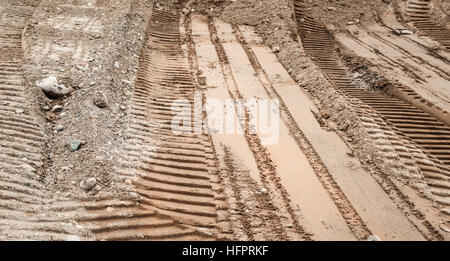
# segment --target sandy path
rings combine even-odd
[[[317,239],[324,240],[340,239],[341,240],[352,240],[354,237],[334,204],[318,180],[313,170],[306,157],[296,144],[295,140],[289,134],[288,128],[285,123],[281,121],[279,139],[278,144],[265,146],[270,154],[282,182],[294,203],[299,205],[304,219],[304,223],[308,230],[313,231]],[[244,50],[233,34],[231,26],[216,19],[216,22],[218,34],[229,60],[233,76],[240,93],[246,98],[256,98],[264,100],[270,100],[261,83],[254,75],[254,71],[248,59]],[[296,162],[296,166],[292,167],[292,162]],[[257,136],[262,136],[259,132]]]
[[[405,217],[371,175],[364,170],[358,160],[349,156],[350,152],[346,145],[336,133],[328,132],[321,127],[311,111],[317,111],[317,109],[289,75],[285,69],[277,62],[277,58],[269,48],[261,44],[261,39],[254,33],[250,27],[241,27],[245,40],[250,43],[251,47],[271,82],[273,87],[286,105],[294,120],[317,151],[321,159],[349,200],[372,232],[385,240],[406,240],[410,239],[423,240],[422,236]]]

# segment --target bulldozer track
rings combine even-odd
[[[128,179],[133,180],[134,189],[139,195],[140,206],[130,208],[116,214],[106,215],[106,205],[100,212],[99,222],[88,221],[97,238],[108,240],[141,239],[164,239],[177,240],[200,239],[214,239],[220,232],[218,223],[223,222],[227,209],[220,187],[213,148],[210,139],[207,135],[193,133],[196,122],[202,120],[201,116],[196,118],[188,115],[183,119],[190,120],[192,129],[184,129],[188,133],[174,134],[170,124],[176,113],[171,110],[174,104],[186,106],[193,112],[194,94],[196,84],[190,73],[186,50],[181,41],[179,15],[166,12],[154,8],[148,28],[146,44],[142,52],[130,114],[132,118],[132,124],[128,131],[128,140],[118,173],[124,180]],[[129,218],[126,212],[132,213],[133,219]],[[106,227],[101,224],[108,223]]]
[[[448,238],[438,228],[450,216],[450,128],[447,117],[445,89],[440,88],[449,80],[448,59],[437,59],[428,47],[437,44],[416,34],[388,37],[399,25],[375,27],[364,22],[347,25],[348,31],[330,31],[307,12],[307,0],[290,0],[298,27],[297,43],[288,38],[273,42],[271,38],[281,33],[292,36],[292,31],[273,23],[266,27],[244,25],[237,20],[204,15],[184,1],[89,1],[4,1],[0,6],[0,240],[138,241],[285,240],[442,240]],[[409,0],[406,5],[414,27],[449,48],[448,29],[432,22],[431,0]],[[49,88],[66,85],[71,92],[61,97],[45,97],[47,78]],[[394,70],[393,79],[386,76],[388,70]],[[355,47],[353,53],[347,52],[348,46]],[[331,100],[334,107],[323,106]],[[403,75],[405,81],[394,81]],[[366,57],[365,52],[378,54]]]
[[[407,0],[406,3],[406,12],[415,27],[421,31],[427,34],[442,44],[445,48],[450,49],[450,30],[446,28],[446,26],[442,24],[439,24],[433,21],[430,16],[432,11],[432,0]]]
[[[450,159],[449,155],[450,147],[450,128],[427,113],[414,106],[399,99],[381,93],[369,91],[359,87],[349,75],[349,71],[341,61],[336,51],[334,39],[324,26],[317,23],[314,19],[303,12],[306,6],[303,1],[296,1],[295,6],[296,15],[299,20],[299,28],[304,48],[320,68],[345,96],[360,103],[365,110],[372,111],[381,118],[376,122],[367,122],[367,127],[377,125],[384,131],[388,133],[394,146],[401,141],[407,144],[406,148],[395,148],[398,155],[408,161],[412,160],[416,162],[431,189],[434,198],[441,206],[443,212],[449,214],[449,201],[448,197],[450,170]],[[376,142],[383,147],[387,142],[380,140]]]
[[[51,202],[38,173],[43,164],[42,151],[45,145],[42,126],[34,112],[34,108],[24,81],[22,66],[23,61],[22,48],[22,33],[26,24],[27,20],[31,18],[34,12],[34,7],[6,5],[0,8],[0,142],[0,216],[0,229],[2,233],[1,240],[30,240],[34,239],[61,240],[67,239],[76,229],[65,228],[60,226],[65,217],[55,215],[61,210]],[[49,211],[47,216],[40,215],[45,205]]]

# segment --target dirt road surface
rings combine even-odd
[[[112,0],[50,0],[18,1],[0,0],[0,240],[201,240],[354,241],[377,240],[438,241],[450,239],[450,66],[449,2],[445,0],[339,1],[312,0],[164,1]]]

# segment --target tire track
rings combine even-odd
[[[297,216],[292,208],[285,191],[279,191],[282,187],[277,179],[275,168],[266,150],[260,145],[261,143],[257,135],[249,135],[249,125],[248,116],[249,112],[245,109],[245,123],[240,119],[243,129],[244,127],[245,136],[257,165],[262,182],[265,188],[269,190],[272,199],[278,199],[273,202],[272,210],[279,214],[272,214],[270,219],[277,223],[282,222],[279,216],[280,215],[287,217],[290,216],[291,218],[283,222],[277,234],[286,240],[288,236],[297,239],[298,235],[302,240],[311,240],[311,235],[306,233],[305,229],[301,226]],[[208,22],[210,38],[216,50],[221,68],[231,97],[235,100],[242,100],[243,98],[241,94],[237,88],[236,83],[233,79],[232,73],[227,56],[219,38],[215,23],[213,19],[209,19]],[[286,228],[292,224],[295,232],[285,230],[293,230],[288,228]],[[293,222],[288,224],[289,221]]]
[[[308,157],[308,159],[318,178],[338,208],[339,211],[346,221],[355,236],[360,240],[365,240],[371,233],[364,222],[355,210],[345,195],[335,181],[321,160],[319,156],[313,147],[309,142],[293,118],[288,109],[274,88],[267,75],[259,63],[256,55],[246,41],[239,27],[235,26],[233,28],[237,39],[239,40],[247,54],[251,62],[253,67],[270,97],[279,99],[281,102],[283,119],[288,122],[289,130],[291,136],[295,137],[296,143]]]
[[[49,197],[40,176],[43,165],[42,153],[45,146],[44,132],[39,117],[34,113],[35,109],[24,82],[22,66],[23,62],[22,43],[22,34],[27,22],[33,15],[35,8],[25,6],[1,5],[0,10],[0,160],[0,240],[73,240],[88,239],[88,232],[83,230],[71,221],[73,216],[69,216],[60,209],[53,199]]]
[[[233,222],[233,227],[235,231],[235,237],[240,240],[286,240],[287,236],[283,228],[282,219],[277,213],[277,208],[270,194],[262,192],[263,182],[252,152],[244,135],[232,135],[220,132],[216,133],[217,126],[206,126],[213,128],[212,137],[221,170],[221,174],[227,194],[230,207],[230,218]],[[204,79],[206,102],[210,99],[217,101],[224,105],[234,100],[229,89],[230,79],[228,74],[224,74],[215,45],[211,41],[211,27],[207,17],[198,15],[191,15],[186,23],[186,29],[188,33],[191,64],[199,79]],[[205,121],[209,121],[209,117],[216,118],[215,114],[207,112]],[[233,109],[223,108],[228,112],[238,113]],[[239,126],[244,130],[242,118]],[[295,235],[290,239],[298,239],[299,235]],[[234,115],[236,120],[240,116]]]
[[[428,114],[413,106],[398,99],[378,93],[368,91],[358,87],[348,75],[348,70],[340,61],[334,46],[334,40],[325,27],[318,24],[314,19],[303,12],[306,6],[303,1],[296,1],[295,10],[299,19],[298,24],[305,51],[314,59],[318,66],[337,87],[339,92],[346,96],[357,110],[369,135],[375,142],[386,159],[399,160],[408,168],[409,173],[406,178],[420,181],[422,174],[425,178],[426,185],[430,187],[431,198],[439,204],[441,211],[448,214],[448,199],[444,197],[450,175],[447,154],[449,150],[447,139],[449,128]],[[420,222],[422,227],[418,229],[429,239],[437,239],[441,238],[432,226],[418,214],[413,222],[417,226]],[[405,198],[392,182],[387,181],[390,185],[383,184],[384,188],[394,189],[397,194],[395,201],[400,206],[405,204],[398,200]]]
[[[412,22],[414,27],[424,32],[442,44],[445,48],[450,49],[450,30],[446,28],[446,26],[442,24],[438,24],[432,20],[431,16],[432,8],[432,0],[407,0],[406,3],[406,13],[410,18]]]
[[[409,104],[398,99],[380,94],[369,92],[361,89],[356,86],[348,75],[347,70],[339,61],[339,57],[334,50],[334,40],[324,27],[317,26],[312,18],[305,17],[305,21],[301,25],[303,31],[307,32],[307,36],[303,38],[305,49],[316,61],[321,69],[325,71],[332,80],[338,84],[340,88],[353,97],[360,99],[386,118],[388,122],[394,126],[402,134],[418,144],[428,153],[434,157],[439,169],[447,172],[450,165],[450,157],[447,155],[450,150],[450,128],[426,113]]]
[[[412,45],[399,37],[391,37],[391,32],[376,24],[377,25],[370,25],[366,28],[361,25],[353,25],[346,27],[354,32],[358,32],[358,34],[337,34],[336,39],[340,45],[359,56],[355,64],[353,55],[348,55],[345,51],[340,53],[342,60],[346,61],[351,69],[356,64],[358,68],[355,77],[361,76],[361,68],[363,78],[373,77],[379,80],[381,87],[366,80],[368,86],[373,86],[375,89],[384,88],[384,90],[391,89],[394,96],[421,109],[437,119],[448,125],[450,124],[450,119],[446,110],[448,102],[448,94],[445,89],[449,79],[448,65],[426,54],[427,50],[422,50],[415,44]],[[365,69],[371,65],[376,67],[374,71]],[[429,68],[425,59],[430,59],[428,65],[435,64]],[[421,52],[413,56],[412,52],[417,52]],[[438,72],[432,68],[441,68]],[[381,70],[381,75],[374,72]],[[406,45],[401,48],[401,44]],[[391,71],[394,73],[387,73]]]
[[[118,175],[128,184],[134,183],[130,191],[135,191],[139,197],[137,205],[121,209],[109,209],[105,207],[93,213],[100,215],[95,220],[89,219],[85,222],[98,239],[113,240],[144,239],[155,240],[205,240],[229,238],[230,233],[225,226],[227,222],[222,217],[228,211],[218,175],[214,152],[210,139],[207,135],[191,133],[203,117],[193,114],[194,94],[197,85],[190,74],[186,48],[182,43],[183,33],[180,29],[179,9],[175,14],[154,8],[148,28],[146,44],[141,55],[140,67],[130,110],[131,120],[123,155],[119,161]],[[176,115],[189,123],[181,128],[182,133],[173,133],[172,121]],[[183,115],[171,108],[175,105],[180,106],[190,113]]]
[[[292,216],[292,220],[298,219],[298,215],[304,215],[301,211],[302,206],[296,205],[293,201],[292,203],[289,195],[293,191],[288,192],[285,187],[286,186],[285,181],[279,177],[285,173],[280,174],[281,170],[278,169],[277,164],[282,164],[277,160],[273,161],[272,157],[278,158],[272,155],[273,151],[269,152],[270,148],[262,146],[258,136],[249,134],[248,129],[252,127],[247,123],[246,127],[247,131],[246,136],[260,169],[261,176],[264,184],[273,193],[278,190],[283,199],[286,210],[281,209],[282,213],[287,210],[287,213]],[[215,25],[215,21],[209,20],[210,32],[212,32],[211,38],[216,46],[217,52],[219,54],[224,74],[231,78],[229,81],[234,87],[230,88],[230,92],[235,99],[242,99],[243,97],[239,90],[242,86],[238,88],[234,73],[236,73],[230,67],[229,55],[228,51],[231,51],[231,46],[228,46],[228,50],[224,48],[223,44],[227,44],[231,41],[237,41],[229,39],[237,37],[233,34],[227,35],[228,31],[227,26],[222,23]],[[298,220],[294,227],[297,229],[297,233],[303,235],[304,239],[309,240],[313,238],[313,235],[306,233],[301,224],[302,220]],[[219,37],[216,31],[216,27],[218,26],[223,27]],[[279,198],[274,194],[272,198]],[[306,175],[305,179],[309,179],[310,177]],[[325,236],[320,234],[319,238]],[[281,202],[276,206],[280,206],[282,202]],[[249,69],[241,69],[245,71]],[[264,88],[262,84],[260,88]],[[339,218],[343,218],[339,215],[338,213]],[[325,226],[325,223],[321,223]],[[335,210],[339,213],[337,209]]]

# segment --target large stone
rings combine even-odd
[[[65,96],[69,94],[74,90],[70,87],[66,87],[66,86],[62,84],[58,84],[57,78],[54,76],[50,76],[46,78],[39,81],[36,81],[36,85],[40,88],[41,88],[45,95],[49,98],[54,99],[59,98]]]
[[[80,185],[81,188],[86,191],[89,191],[97,185],[97,180],[94,178],[90,178],[86,180],[81,182]]]

